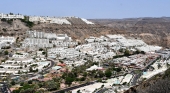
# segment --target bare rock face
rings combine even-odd
[[[98,20],[96,19],[90,20],[96,23],[100,24],[120,30],[124,30],[128,33],[133,34],[135,36],[140,36],[143,40],[149,44],[156,45],[165,46],[163,47],[168,47],[170,44],[170,40],[169,36],[170,30],[170,18],[168,17],[164,17],[160,18],[137,18],[121,19],[102,19]]]

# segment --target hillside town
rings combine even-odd
[[[69,21],[77,21],[74,19],[82,20],[84,24],[93,25],[94,23],[90,21],[87,20],[87,19],[76,17],[55,17],[41,16],[29,16],[29,20],[30,22],[39,23],[37,22],[44,23],[53,23],[62,25],[63,24],[71,25],[73,23]],[[0,19],[24,19],[25,16],[20,14],[14,14],[12,13],[8,14],[0,13]]]
[[[29,29],[23,34],[22,38],[18,36],[0,36],[0,62],[0,72],[1,90],[5,93],[22,93],[22,91],[33,91],[29,93],[49,93],[47,92],[60,93],[68,92],[71,93],[122,93],[127,90],[133,86],[138,85],[139,83],[167,70],[170,65],[170,50],[160,47],[162,46],[150,45],[146,44],[142,39],[138,38],[130,37],[123,34],[110,34],[102,35],[98,37],[94,36],[90,36],[81,41],[78,39],[74,39],[66,33],[61,34],[61,33],[56,34],[51,32],[38,30],[33,30]],[[46,23],[64,25],[62,24],[71,25],[77,22],[77,20],[81,20],[83,24],[92,25],[96,24],[87,20],[87,19],[75,17],[51,17],[33,16],[29,16],[29,21],[36,23]],[[24,20],[25,16],[18,14],[6,14],[0,13],[0,20],[22,19]]]

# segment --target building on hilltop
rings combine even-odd
[[[9,19],[24,19],[24,16],[19,14],[6,14],[0,13],[0,19],[4,19],[2,18]]]
[[[63,24],[67,24],[71,25],[71,23],[64,17],[61,18],[57,17],[46,17],[34,16],[30,16],[29,19],[29,21],[34,22],[47,23],[54,23],[62,25]]]

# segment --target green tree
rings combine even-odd
[[[103,86],[105,85],[101,85],[101,88],[105,87]]]
[[[18,74],[21,74],[21,71],[19,69]]]
[[[3,53],[6,55],[8,55],[8,51],[7,50]]]
[[[102,79],[100,78],[96,81],[98,82],[102,82]]]
[[[27,25],[25,26],[29,26],[27,27],[32,28],[34,25],[34,23],[29,21],[29,17],[28,16],[24,16],[24,19],[19,19]]]
[[[43,55],[47,54],[45,53],[47,52],[42,52]]]
[[[9,14],[12,15],[14,14],[10,12]]]
[[[2,22],[6,22],[7,20],[4,18],[1,19]]]
[[[87,72],[83,72],[83,76],[86,77],[87,76]]]
[[[104,73],[102,71],[98,71],[98,77],[100,78],[104,77]]]
[[[28,80],[28,84],[32,84],[32,83],[31,79],[29,82]]]
[[[29,69],[30,72],[33,72],[33,70],[31,66]]]
[[[7,19],[7,23],[11,25],[13,21],[12,19],[8,20]]]
[[[46,93],[44,89],[39,89],[35,92],[38,93]]]
[[[120,48],[122,49],[119,49],[119,52],[123,52],[124,49]]]
[[[5,28],[1,29],[5,32],[8,30]]]
[[[141,52],[138,50],[134,52],[136,53],[134,54],[139,54]]]
[[[125,56],[130,56],[130,53],[128,49],[126,49],[124,53]]]
[[[11,82],[11,85],[15,85],[15,81],[13,79]]]
[[[81,93],[79,89],[77,92],[77,93]]]
[[[39,51],[43,51],[42,47],[41,49],[40,47]]]
[[[111,69],[117,72],[120,72],[121,70],[121,68],[119,67],[114,67]]]
[[[24,82],[22,82],[21,81],[20,86],[23,86],[24,84]]]
[[[35,93],[37,91],[33,88],[29,88],[24,90],[23,88],[21,92],[20,90],[20,93]]]
[[[52,81],[54,80],[50,80],[46,82],[45,83],[45,87],[50,91],[59,89],[59,83]]]
[[[65,93],[65,91],[61,91],[60,93]]]
[[[145,52],[143,51],[141,51],[141,54],[145,54]]]
[[[66,77],[65,82],[66,84],[71,85],[74,80],[74,78],[68,77]]]
[[[81,77],[80,80],[81,81],[85,81],[87,79],[85,77]]]
[[[107,69],[105,72],[105,76],[107,77],[111,77],[112,75],[112,73],[110,69]]]

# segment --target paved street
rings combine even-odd
[[[1,82],[0,85],[0,93],[11,93],[11,92],[7,84],[3,82]]]
[[[65,92],[70,91],[74,89],[75,89],[89,85],[94,84],[96,82],[94,81],[86,83],[79,85],[75,86],[64,89],[52,92],[53,93],[59,93],[65,91]]]
[[[39,72],[35,73],[32,75],[28,75],[26,76],[30,78],[26,80],[24,81],[28,81],[34,78],[36,78],[40,75],[41,75],[42,72],[44,74],[53,67],[55,63],[53,59],[46,59],[50,61],[50,65],[46,68]]]
[[[131,81],[130,84],[132,86],[136,85],[138,82],[139,77],[140,78],[143,73],[143,71],[146,71],[157,59],[156,57],[155,59],[151,60],[149,64],[147,64],[143,70],[139,73],[135,74],[134,72],[134,76]]]

